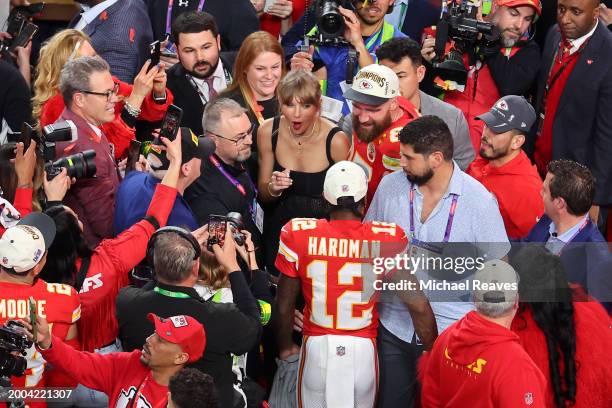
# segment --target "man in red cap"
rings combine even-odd
[[[206,336],[204,328],[199,322],[190,316],[180,315],[165,319],[149,313],[148,318],[155,323],[155,333],[148,337],[142,349],[127,353],[114,353],[103,355],[78,351],[66,345],[60,338],[51,335],[49,326],[44,318],[37,317],[38,332],[35,341],[38,349],[48,363],[62,370],[85,386],[106,393],[109,397],[109,407],[166,407],[169,379],[187,364],[198,360],[203,355],[206,343]],[[32,339],[32,326],[26,322],[22,322],[28,332],[28,337]]]
[[[540,68],[540,49],[533,39],[534,32],[533,24],[541,13],[540,0],[493,0],[492,11],[482,19],[496,26],[500,36],[498,41],[480,40],[475,46],[469,45],[462,50],[464,65],[467,71],[467,78],[464,85],[443,78],[434,80],[436,86],[444,90],[444,101],[460,109],[466,117],[474,150],[479,152],[483,123],[475,117],[488,111],[500,97],[508,95],[526,95],[530,90]],[[441,56],[435,54],[435,39],[432,34],[424,41],[421,53],[424,59],[430,63],[438,61]],[[487,14],[485,10],[479,10],[478,15]],[[435,73],[435,69],[429,68],[430,72]]]

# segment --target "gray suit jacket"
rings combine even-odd
[[[448,126],[453,137],[454,150],[453,153],[453,158],[464,172],[475,157],[474,152],[469,134],[468,125],[463,113],[457,108],[441,100],[420,91],[420,110],[422,115],[432,115],[437,116],[443,120]],[[347,135],[352,135],[352,115],[349,114],[340,119],[339,125]]]
[[[468,125],[463,113],[456,107],[439,99],[429,95],[420,90],[420,110],[422,115],[433,115],[442,119],[448,126],[453,137],[454,149],[453,158],[458,164],[461,169],[465,171],[469,164],[474,160],[475,156],[469,133]]]

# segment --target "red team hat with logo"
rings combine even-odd
[[[541,15],[541,11],[542,9],[541,5],[540,0],[498,0],[497,3],[498,6],[506,6],[512,8],[523,6],[529,6],[535,9],[538,16]]]
[[[183,352],[187,353],[190,356],[188,362],[192,363],[200,359],[204,353],[206,342],[206,337],[205,330],[202,324],[190,316],[182,315],[174,316],[167,318],[162,318],[150,312],[147,316],[149,320],[153,322],[155,326],[155,331],[162,339],[180,346]]]

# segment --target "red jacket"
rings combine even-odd
[[[131,227],[113,239],[103,240],[93,253],[85,280],[79,293],[79,297],[81,301],[81,318],[77,324],[83,350],[90,351],[108,344],[118,336],[118,327],[116,316],[115,300],[119,290],[128,284],[128,273],[141,261],[145,258],[147,243],[156,228],[148,221],[142,220]],[[177,194],[176,189],[158,183],[146,216],[153,216],[159,223],[161,227],[165,226]]]
[[[431,352],[424,356],[421,363],[424,370],[422,393],[422,407],[493,408],[544,408],[546,383],[545,377],[521,346],[517,335],[504,327],[483,318],[476,312],[472,311],[444,331],[437,339]]]
[[[113,353],[104,355],[77,351],[62,342],[60,338],[53,336],[51,348],[46,350],[39,349],[46,361],[56,367],[68,373],[77,381],[87,387],[106,393],[109,398],[109,407],[123,408],[128,407],[142,407],[161,408],[166,407],[168,387],[158,384],[152,377],[150,369],[140,362],[141,350],[136,350],[129,353]],[[129,402],[138,394],[138,401]]]
[[[542,182],[536,168],[530,161],[526,154],[521,150],[519,155],[501,167],[496,167],[490,164],[489,161],[479,156],[471,163],[466,172],[481,183],[492,193],[496,196],[507,233],[508,237],[516,239],[525,237],[537,222],[544,211],[543,200],[541,196]]]
[[[111,122],[99,126],[106,136],[109,142],[113,144],[115,149],[115,158],[120,158],[129,146],[129,141],[135,138],[135,129],[128,126],[121,118],[121,112],[124,106],[123,99],[115,105],[115,120]],[[168,107],[173,101],[173,96],[169,89],[166,89],[167,100],[165,104],[158,104],[153,101],[151,92],[145,98],[141,107],[141,113],[138,119],[146,121],[153,122],[162,120]],[[46,101],[41,110],[40,125],[42,127],[56,122],[59,118],[65,107],[62,95],[58,92],[57,94]],[[118,95],[127,98],[132,92],[133,86],[121,81],[117,78],[113,77],[114,81],[119,84],[119,90]]]
[[[576,378],[576,401],[575,408],[612,407],[612,366],[610,362],[610,353],[612,349],[612,331],[610,327],[610,318],[598,302],[574,301],[574,316],[576,336],[576,347],[575,358],[577,367]],[[515,317],[511,328],[519,337],[521,343],[526,351],[540,369],[549,382],[546,392],[547,406],[554,407],[553,390],[550,381],[549,358],[546,340],[543,332],[535,322],[531,310],[527,309]]]

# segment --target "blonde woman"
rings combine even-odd
[[[168,106],[172,103],[173,97],[166,88],[166,73],[162,66],[154,67],[147,73],[148,61],[136,77],[133,85],[122,82],[113,76],[114,82],[119,85],[118,93],[120,99],[115,108],[115,120],[100,127],[110,142],[114,145],[116,158],[121,157],[129,145],[129,141],[135,138],[135,127],[136,119],[152,122],[160,121],[163,117]],[[56,121],[60,116],[65,107],[62,96],[59,92],[59,84],[60,72],[68,60],[84,56],[95,56],[96,54],[87,35],[74,29],[67,29],[57,33],[46,42],[41,49],[38,64],[36,68],[34,85],[33,112],[34,119],[43,127]]]
[[[332,123],[321,117],[321,91],[318,79],[311,73],[298,69],[285,76],[279,85],[277,91],[281,115],[267,121],[260,127],[257,135],[259,150],[259,176],[258,181],[259,199],[267,203],[276,202],[276,206],[267,212],[264,228],[266,244],[266,267],[273,270],[278,247],[280,230],[285,223],[295,217],[314,218],[324,218],[326,214],[326,205],[322,195],[326,170],[336,162],[347,159],[350,147],[348,136]]]

